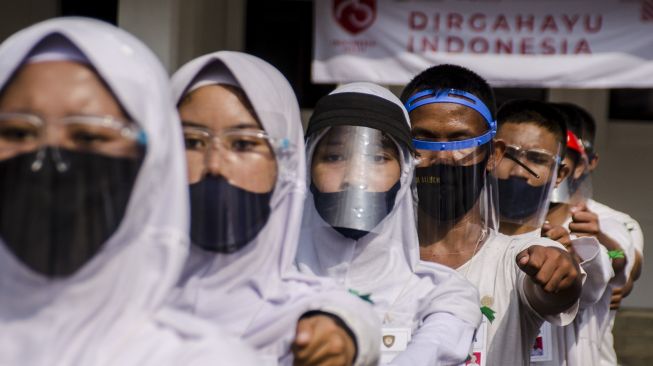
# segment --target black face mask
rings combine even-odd
[[[226,254],[233,253],[241,249],[251,242],[266,224],[270,214],[270,203],[272,192],[264,193],[253,193],[229,184],[222,176],[207,176],[202,180],[190,186],[191,214],[191,239],[194,244],[205,250]]]
[[[507,179],[498,179],[499,207],[499,212],[501,216],[508,219],[517,220],[525,219],[533,215],[541,205],[545,195],[548,191],[550,183],[537,187],[529,185],[525,179],[511,176]]]
[[[99,252],[105,242],[116,230],[123,219],[142,159],[109,157],[102,155],[47,148],[41,152],[42,166],[38,169],[32,170],[34,162],[38,160],[37,152],[22,154],[0,162],[0,236],[8,248],[18,259],[32,270],[52,278],[69,276],[78,270]],[[65,161],[66,167],[56,166]]]
[[[416,186],[418,194],[418,207],[430,216],[441,221],[448,221],[457,220],[469,211],[477,201],[484,187],[487,158],[474,165],[465,166],[459,165],[437,164],[416,169]]]
[[[358,240],[367,234],[383,220],[393,209],[396,195],[400,187],[400,183],[398,182],[386,192],[369,192],[358,189],[353,189],[339,192],[325,193],[319,191],[312,183],[310,188],[313,195],[316,209],[322,218],[336,230],[344,236],[356,240]],[[363,213],[356,208],[364,208]]]

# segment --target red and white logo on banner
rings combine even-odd
[[[376,5],[376,0],[333,0],[333,14],[337,22],[346,30],[352,34],[357,34],[369,28],[374,22],[376,18],[376,14],[377,10]]]

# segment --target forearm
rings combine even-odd
[[[573,306],[579,299],[582,289],[582,283],[581,276],[578,276],[573,285],[566,289],[555,293],[545,291],[542,286],[538,284],[530,277],[526,276],[523,282],[523,291],[530,305],[536,312],[542,316],[554,315],[565,311]]]
[[[640,277],[641,273],[641,256],[637,251],[635,257],[635,262],[633,266],[629,277],[626,284],[623,289],[622,297],[624,298],[630,295],[634,287],[634,282]]]
[[[635,262],[631,271],[630,276],[633,282],[634,282],[638,280],[641,274],[642,266],[642,257],[640,253],[636,251],[635,258]]]
[[[622,246],[615,240],[608,235],[601,231],[597,236],[597,238],[602,245],[609,251],[619,251],[624,252]],[[612,266],[616,276],[617,275],[623,272],[626,266],[627,257],[621,258],[612,258]]]

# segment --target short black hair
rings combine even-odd
[[[567,130],[565,119],[557,109],[549,103],[535,100],[525,99],[514,99],[503,104],[499,109],[497,115],[498,128],[507,123],[519,124],[526,123],[534,124],[552,133],[561,145],[560,156],[564,157],[566,153]]]
[[[580,117],[577,109],[573,104],[569,103],[551,103],[560,113],[564,118],[565,123],[568,131],[572,132],[577,137],[581,136],[582,130],[580,121]],[[579,153],[573,150],[567,149],[567,153],[571,158],[575,166],[579,163],[581,157]]]
[[[417,92],[428,89],[455,89],[464,91],[473,94],[483,102],[490,111],[493,119],[496,118],[496,104],[494,94],[492,89],[485,79],[474,72],[461,66],[449,64],[444,64],[431,67],[423,71],[412,79],[402,92],[401,99],[404,104],[413,95]]]

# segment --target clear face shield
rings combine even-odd
[[[206,250],[222,253],[234,253],[253,240],[268,220],[270,213],[270,200],[277,181],[277,177],[281,172],[282,176],[290,170],[289,159],[295,150],[287,140],[271,138],[264,130],[256,129],[226,128],[217,133],[206,126],[192,125],[185,123],[183,127],[189,176],[191,201],[191,238],[193,243]]]
[[[420,231],[431,230],[435,239],[443,237],[451,228],[465,226],[468,230],[476,226],[483,234],[490,228],[497,228],[495,208],[496,192],[496,184],[492,182],[494,178],[487,172],[494,167],[496,158],[493,140],[496,130],[496,123],[493,119],[489,110],[482,101],[472,94],[463,91],[449,89],[445,90],[428,90],[417,93],[406,102],[406,108],[410,112],[424,105],[434,103],[452,103],[462,105],[472,109],[480,114],[487,126],[487,130],[480,135],[470,138],[454,130],[448,131],[434,127],[426,131],[416,128],[418,122],[411,116],[413,123],[413,144],[417,151],[418,161],[415,180],[418,199],[418,216],[420,220]]]
[[[563,163],[571,169],[569,174],[553,191],[551,195],[551,203],[560,203],[567,204],[574,206],[587,202],[592,196],[592,186],[590,172],[590,166],[588,158],[580,141],[571,131],[568,131],[567,140],[567,156],[563,159]],[[571,158],[573,154],[576,158]]]
[[[408,151],[401,151],[393,139],[379,130],[360,126],[336,126],[325,128],[311,135],[307,143],[308,154],[311,158],[310,165],[311,180],[310,186],[317,212],[325,222],[346,237],[357,240],[369,233],[379,230],[379,224],[392,210],[400,184],[401,170],[403,155]]]
[[[72,115],[55,120],[47,119],[35,114],[0,112],[0,237],[15,255],[32,270],[51,277],[69,276],[90,260],[118,227],[124,216],[132,189],[145,154],[146,135],[135,123],[106,116]]]
[[[558,168],[560,164],[560,147],[557,143],[553,149],[541,147],[526,148],[515,143],[507,136],[501,136],[506,146],[504,156],[493,173],[497,176],[498,187],[500,224],[502,228],[509,228],[520,229],[519,232],[525,232],[540,229],[544,222],[548,211],[551,193],[555,185],[558,173]]]

